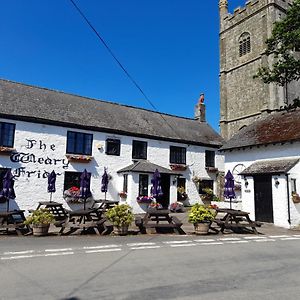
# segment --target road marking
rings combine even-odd
[[[92,250],[88,250],[84,252],[88,254],[92,253],[96,253],[109,252],[120,251],[123,249],[119,248],[113,248],[111,249],[104,249]]]
[[[281,240],[300,240],[300,235],[297,239],[297,237],[293,237],[281,238]]]
[[[281,238],[288,237],[288,235],[270,235],[269,238]]]
[[[237,241],[226,241],[226,244],[236,244],[245,243],[249,243],[249,241],[245,240],[241,240]]]
[[[151,246],[157,244],[153,242],[146,242],[144,243],[129,243],[126,245],[130,247],[139,246]]]
[[[260,239],[256,240],[252,240],[255,242],[274,242],[277,240],[273,239]]]
[[[239,241],[242,239],[238,238],[220,238],[217,240],[224,241]]]
[[[84,249],[97,249],[110,248],[119,247],[122,245],[110,244],[112,245],[108,245],[94,246],[88,246],[82,248]]]
[[[185,240],[181,241],[166,241],[162,243],[169,244],[181,244],[190,243],[193,241],[191,240]]]
[[[25,250],[27,251],[23,251],[11,252],[5,252],[2,254],[6,255],[19,254],[27,254],[36,252],[33,250]]]
[[[221,242],[210,242],[208,243],[204,242],[206,243],[199,243],[199,245],[222,245],[225,243]]]
[[[266,239],[267,239],[267,237],[263,237],[254,236],[250,237],[244,237],[244,239],[251,240]]]
[[[186,247],[193,246],[197,246],[200,244],[196,244],[191,243],[187,244],[171,244],[170,247]]]
[[[293,237],[299,237],[300,239],[300,235],[293,235]]]
[[[198,242],[214,242],[217,240],[211,239],[196,239],[193,241]]]
[[[154,249],[161,248],[161,246],[142,246],[140,247],[132,247],[129,249],[134,250],[139,250],[150,249]]]
[[[65,248],[63,249],[45,249],[45,252],[62,252],[71,251],[74,249],[70,248]]]
[[[12,260],[28,258],[43,257],[54,256],[71,255],[75,253],[73,252],[59,252],[61,253],[56,253],[42,254],[26,255],[13,256],[7,257],[1,257],[1,260]]]

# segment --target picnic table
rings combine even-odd
[[[60,222],[65,220],[66,219],[68,215],[68,211],[64,208],[62,203],[60,203],[53,201],[40,201],[37,207],[37,209],[44,208],[49,210],[54,217],[56,224],[55,222],[56,227]]]
[[[83,230],[83,231],[91,229],[95,231],[97,235],[109,234],[112,230],[111,224],[104,224],[108,220],[103,216],[103,212],[97,208],[88,208],[90,209],[85,209],[70,211],[68,213],[68,217],[61,226],[62,227],[59,234],[70,234],[78,230]]]
[[[250,231],[253,233],[258,234],[256,227],[260,227],[261,223],[256,221],[252,221],[249,216],[249,213],[244,211],[232,209],[218,208],[217,210],[216,208],[217,214],[217,215],[213,223],[215,223],[221,228],[220,230],[223,234],[225,229],[229,229],[233,231],[244,231],[242,230]],[[223,216],[218,218],[219,213],[220,214],[224,214]],[[216,230],[215,227],[211,227],[211,229]]]
[[[153,227],[156,231],[162,228],[168,229],[172,229],[176,232],[180,234],[185,234],[185,232],[181,229],[182,223],[176,216],[170,216],[170,211],[167,209],[159,209],[153,208],[155,209],[148,209],[146,213],[143,218],[141,217],[136,217],[135,222],[136,226],[139,227],[141,233],[147,233],[147,229],[153,229]]]
[[[22,235],[22,229],[26,228],[29,232],[31,231],[30,227],[28,225],[24,225],[23,223],[26,219],[24,215],[24,210],[14,210],[12,211],[4,211],[0,212],[0,230],[5,230],[7,233],[9,229],[15,230],[18,235]]]
[[[92,204],[91,208],[98,208],[98,210],[102,210],[104,212],[113,207],[119,204],[119,201],[115,200],[99,199],[97,200],[93,200],[93,204]]]

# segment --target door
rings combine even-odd
[[[164,208],[168,208],[169,207],[170,195],[170,175],[166,174],[161,174],[161,183],[162,193],[163,195],[159,197],[158,201]]]
[[[272,177],[267,175],[262,175],[264,176],[256,176],[254,177],[255,209],[255,219],[258,221],[273,223],[273,212],[272,189]]]

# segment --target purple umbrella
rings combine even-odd
[[[106,199],[106,194],[108,190],[109,177],[107,173],[107,168],[104,168],[104,174],[102,175],[101,186],[101,192],[104,192],[105,194],[105,201]]]
[[[10,169],[8,169],[8,170],[4,176],[3,181],[3,188],[1,192],[0,193],[0,197],[3,197],[7,199],[7,211],[9,211],[9,199],[15,199],[16,197],[14,189],[14,177],[12,174]]]
[[[51,193],[50,196],[50,203],[52,199],[52,193],[54,193],[56,190],[55,184],[56,182],[56,174],[53,169],[53,171],[48,175],[48,193]]]
[[[80,177],[80,196],[83,200],[84,198],[84,210],[86,207],[86,199],[90,197],[91,196],[90,185],[91,174],[87,172],[86,168],[82,173]]]
[[[229,169],[225,177],[226,183],[225,181],[224,190],[224,197],[228,199],[230,199],[230,209],[232,209],[232,205],[231,200],[236,197],[234,189],[234,178]]]
[[[156,169],[151,180],[152,185],[151,190],[151,194],[154,198],[158,198],[158,197],[163,195],[161,185],[161,176],[158,170]]]

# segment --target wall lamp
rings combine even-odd
[[[246,176],[244,179],[245,187],[246,189],[248,187],[249,183],[247,180]]]
[[[280,183],[278,179],[278,177],[274,177],[275,184],[277,187]]]

